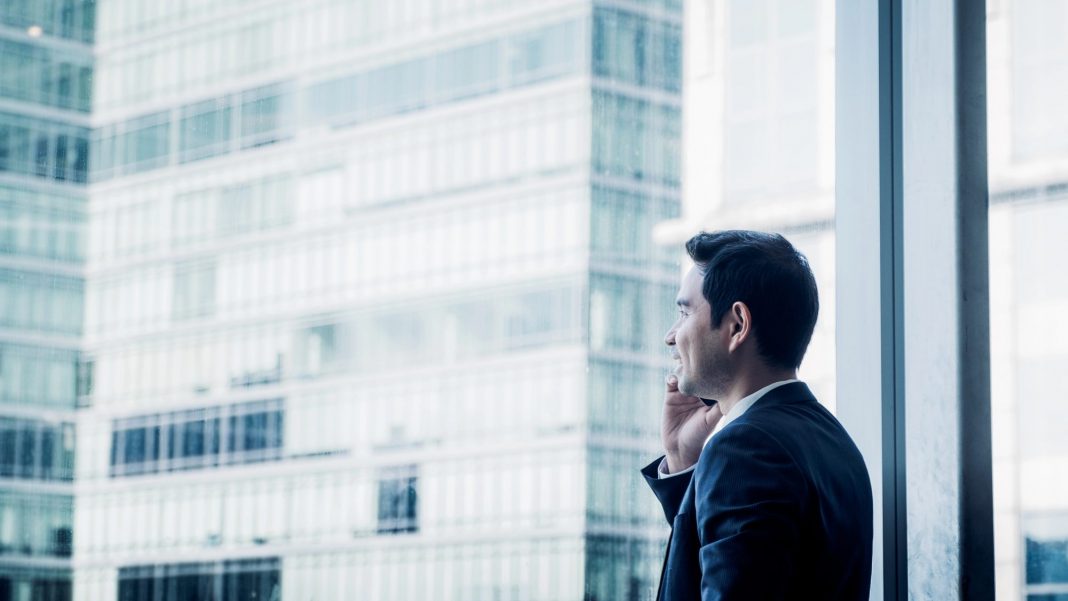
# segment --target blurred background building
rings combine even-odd
[[[0,5],[0,600],[70,599],[71,592],[73,464],[77,366],[83,311],[90,95],[92,82],[93,2],[69,0],[52,2],[5,2]]]
[[[1068,25],[1068,3],[1055,0],[1005,0],[988,3],[988,96],[989,114],[991,346],[997,582],[999,598],[1053,601],[1068,599],[1068,450],[1068,386],[1061,374],[1068,359],[1068,284],[1064,267],[1068,246],[1068,120],[1062,108],[1068,100],[1068,40],[1061,34]]]
[[[681,3],[677,0],[598,2],[588,0],[440,2],[110,0],[97,3],[84,363],[93,380],[78,412],[75,599],[649,599],[656,588],[665,525],[636,468],[657,454],[660,391],[668,362],[661,340],[672,319],[678,252],[653,246],[652,225],[680,214]]]
[[[820,293],[820,317],[800,373],[823,404],[835,409],[834,178],[834,94],[834,0],[767,1],[697,0],[687,3],[684,120],[684,217],[657,225],[656,236],[661,245],[679,245],[697,231],[738,228],[781,232],[807,256],[815,273]]]

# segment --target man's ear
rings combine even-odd
[[[749,337],[752,331],[752,318],[751,313],[747,305],[737,300],[732,306],[725,318],[730,320],[729,327],[730,336],[729,347],[730,352],[736,351]]]

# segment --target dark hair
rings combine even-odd
[[[781,235],[741,230],[730,230],[711,233],[701,232],[686,242],[686,250],[703,274],[702,292],[711,307],[712,326],[717,328],[733,303],[739,301],[747,304],[752,316],[752,326],[759,353],[772,366],[783,368],[798,368],[811,339],[818,313],[818,294],[815,279],[807,260],[794,246]]]

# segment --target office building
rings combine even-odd
[[[92,78],[93,7],[92,1],[68,0],[61,2],[10,2],[0,7],[0,318],[0,591],[0,599],[70,599],[76,394],[79,386],[79,349],[83,310],[90,94]]]
[[[672,320],[678,253],[655,247],[649,233],[654,224],[680,214],[681,1],[510,0],[388,2],[236,0],[113,0],[97,5],[83,372],[89,382],[78,417],[74,554],[74,599],[649,599],[655,590],[666,525],[635,468],[657,452],[659,407],[668,360],[660,341]]]

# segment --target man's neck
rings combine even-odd
[[[717,401],[724,416],[744,398],[770,385],[780,381],[797,379],[797,370],[760,370],[755,373],[750,373],[743,377],[737,379],[733,384],[728,394],[722,399]]]

